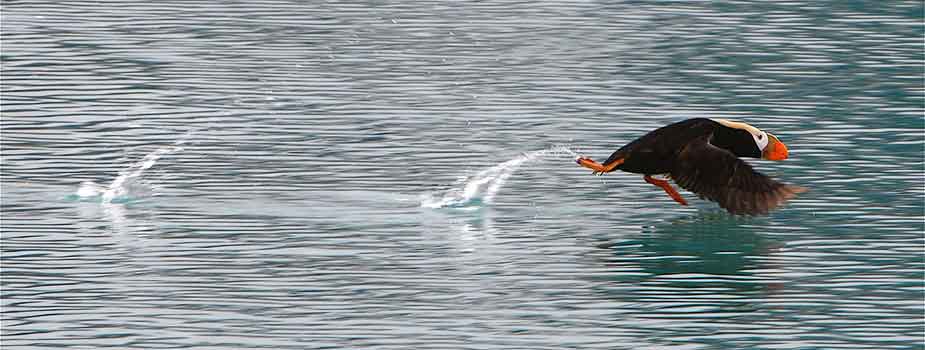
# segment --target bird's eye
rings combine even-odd
[[[764,135],[762,134],[758,134],[757,136],[758,140],[762,140]]]

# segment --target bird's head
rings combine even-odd
[[[774,135],[761,130],[748,124],[740,122],[736,122],[723,119],[712,119],[716,122],[722,125],[726,130],[715,137],[716,146],[729,150],[739,156],[751,157],[772,160],[783,160],[788,158],[788,148]]]

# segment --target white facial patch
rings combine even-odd
[[[759,130],[759,134],[752,134],[752,136],[755,140],[757,146],[758,146],[759,150],[764,151],[767,146],[769,142],[769,138],[767,134],[767,133],[764,132]]]
[[[748,131],[752,136],[760,151],[764,151],[768,144],[768,134],[764,132],[759,129],[745,123],[739,122],[730,121],[725,119],[711,119],[711,120],[715,121],[727,127],[744,130]]]

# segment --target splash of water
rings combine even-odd
[[[120,171],[118,176],[106,187],[91,181],[82,182],[75,194],[78,198],[84,199],[100,197],[102,203],[107,204],[126,200],[130,194],[131,184],[143,175],[145,171],[154,166],[163,156],[184,150],[182,146],[189,135],[171,145],[158,148],[145,156],[140,160],[131,164],[126,168]]]
[[[579,155],[565,145],[558,145],[548,149],[526,152],[517,157],[481,171],[474,175],[463,178],[451,189],[425,195],[421,201],[421,206],[427,208],[467,208],[477,207],[483,204],[490,204],[509,178],[524,164],[549,156],[565,154],[577,157]]]
[[[102,195],[102,201],[106,203],[111,203],[114,199],[126,196],[128,193],[128,188],[126,184],[130,183],[140,177],[148,169],[155,165],[158,160],[164,155],[181,151],[183,148],[175,145],[173,146],[159,148],[119,173],[119,176],[113,181]]]

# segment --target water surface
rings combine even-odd
[[[400,349],[923,349],[923,307],[925,165],[923,161],[923,5],[919,1],[860,2],[556,2],[268,2],[71,2],[5,1],[2,15],[2,194],[2,342],[5,348]],[[811,190],[766,217],[734,217],[684,191],[692,206],[682,208],[637,175],[618,173],[596,178],[574,164],[574,152],[600,158],[650,129],[689,117],[741,119],[781,137],[792,154],[785,162],[750,161],[761,172]]]

